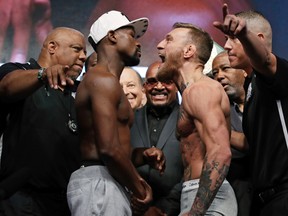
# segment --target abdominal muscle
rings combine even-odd
[[[180,143],[182,158],[183,163],[184,167],[184,175],[183,177],[184,181],[188,181],[194,179],[199,179],[201,175],[203,164],[205,152],[205,148],[202,142],[199,137],[198,133],[196,132],[193,133],[187,137],[183,138],[180,139]]]
[[[101,160],[97,147],[98,146],[94,138],[95,136],[93,132],[92,131],[91,135],[87,136],[87,139],[83,139],[81,145],[81,150],[82,160],[92,160],[101,161]],[[118,148],[121,148],[121,151],[124,156],[126,153],[126,157],[130,159],[131,155],[130,136],[129,128],[128,125],[124,125],[118,124],[119,144]],[[111,145],[109,148],[113,148]]]
[[[101,161],[101,153],[100,148],[105,149],[104,152],[115,150],[121,151],[122,155],[130,159],[131,152],[130,137],[130,128],[133,122],[134,114],[133,110],[132,110],[124,92],[123,92],[120,99],[119,105],[117,110],[117,114],[116,125],[111,125],[117,127],[117,133],[111,133],[116,130],[111,129],[105,133],[101,131],[102,141],[99,134],[95,134],[95,129],[93,125],[93,116],[90,105],[86,105],[86,110],[79,113],[79,118],[78,123],[81,130],[80,136],[81,142],[80,146],[81,150],[82,160],[90,160]],[[100,122],[95,122],[98,124],[98,128],[102,126]],[[102,143],[104,139],[106,143]],[[106,134],[109,132],[111,134]]]

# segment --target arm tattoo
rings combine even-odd
[[[192,179],[192,169],[190,165],[188,165],[184,170],[184,178],[187,179]]]
[[[222,166],[224,167],[219,167],[219,162],[213,160],[211,164],[207,162],[207,157],[205,157],[199,186],[194,202],[190,211],[190,214],[195,216],[200,215],[204,215],[204,214],[207,210],[212,202],[219,188],[222,184],[228,172],[229,168],[229,166],[225,165]],[[215,187],[211,189],[212,181],[211,176],[210,176],[213,170],[215,170],[218,172],[219,176],[216,180]]]

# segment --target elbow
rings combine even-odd
[[[9,89],[8,90],[8,85],[5,85],[5,83],[2,79],[2,81],[0,81],[0,97],[2,101],[2,98],[5,98]]]
[[[12,100],[13,94],[13,93],[10,86],[11,86],[9,82],[5,80],[5,76],[0,82],[0,100],[5,103],[13,102],[15,100]]]
[[[218,153],[218,159],[220,162],[221,160],[223,164],[225,164],[229,165],[231,161],[232,157],[232,153],[230,148],[227,148],[229,149],[223,151],[223,150]]]
[[[230,151],[226,151],[228,152],[224,154],[224,161],[227,161],[225,162],[230,164],[232,157],[232,153],[230,149],[228,150]]]
[[[3,103],[11,103],[15,101],[11,99],[12,95],[7,89],[0,88],[0,101]]]
[[[207,152],[207,156],[216,162],[221,164],[225,164],[229,165],[231,161],[232,157],[232,155],[231,148],[228,146],[224,148],[223,146],[216,149],[216,148],[212,151]]]
[[[248,153],[249,151],[249,145],[246,137],[244,137],[244,139],[243,144],[244,142],[243,151],[244,153]]]

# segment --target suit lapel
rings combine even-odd
[[[157,144],[157,148],[161,149],[165,146],[168,139],[171,135],[173,133],[175,133],[175,130],[177,122],[178,114],[179,110],[179,106],[177,105],[176,105],[173,110],[171,114],[167,120],[167,121],[161,133]]]
[[[136,111],[136,112],[140,112],[136,115],[135,121],[140,138],[141,136],[141,141],[143,142],[144,146],[150,148],[151,146],[149,137],[148,124],[146,116],[146,111],[147,113],[146,105],[145,107]]]

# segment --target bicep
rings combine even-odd
[[[191,104],[190,114],[193,118],[196,128],[199,134],[201,139],[204,143],[207,150],[214,147],[215,145],[220,146],[225,145],[229,145],[229,139],[230,137],[229,130],[226,119],[225,112],[221,106],[221,93],[216,92],[207,91],[200,94],[201,98],[196,98],[196,100],[192,100],[190,104]]]
[[[212,148],[216,145],[217,146],[229,145],[229,138],[230,136],[228,127],[223,112],[219,106],[217,106],[208,110],[208,112],[200,117],[199,116],[200,121],[196,120],[195,126],[201,128],[199,131],[200,136],[202,140],[205,144],[207,149]]]

